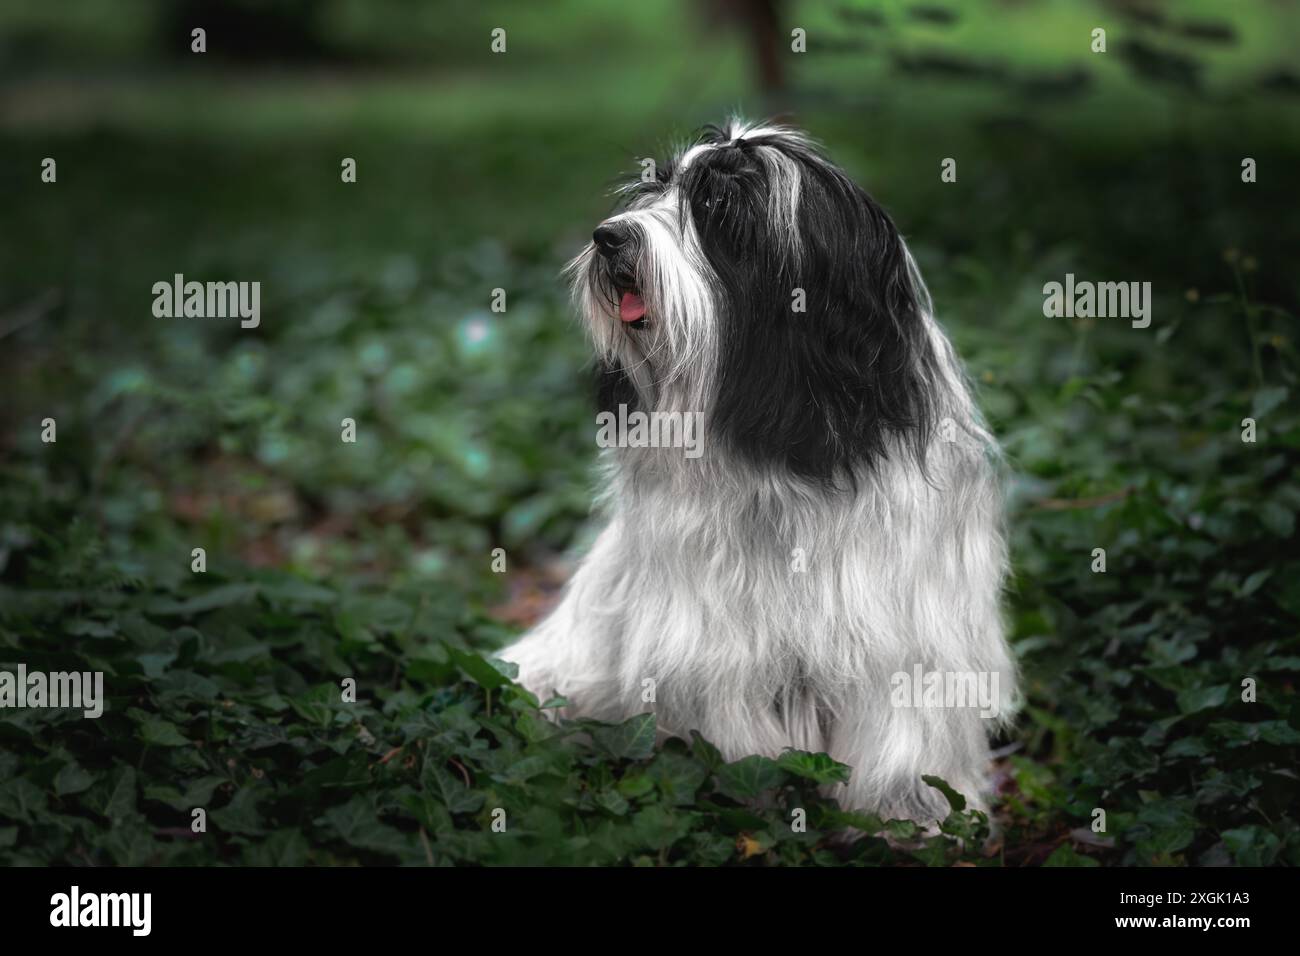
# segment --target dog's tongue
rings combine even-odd
[[[635,322],[646,314],[646,307],[641,297],[631,292],[625,292],[622,296],[619,307],[620,319],[625,322]]]

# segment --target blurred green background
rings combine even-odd
[[[433,2],[313,0],[226,3],[66,0],[0,8],[0,597],[0,660],[84,652],[88,619],[136,651],[116,625],[136,597],[198,593],[187,566],[191,547],[205,547],[216,580],[243,581],[263,567],[352,595],[451,595],[477,623],[455,640],[487,649],[540,611],[586,531],[593,450],[587,350],[557,273],[608,209],[610,181],[702,125],[731,113],[784,116],[807,128],[889,210],[907,237],[1012,466],[1012,633],[1026,669],[1030,708],[998,764],[1010,862],[1297,862],[1297,579],[1296,252],[1300,247],[1294,178],[1300,151],[1300,12],[1292,2],[970,0],[966,2]],[[189,279],[261,281],[262,324],[153,318],[151,285],[180,271]],[[1081,279],[1152,282],[1153,324],[1043,318],[1041,286],[1070,272]],[[325,615],[330,633],[386,637],[400,629],[371,607]],[[46,791],[49,754],[19,734],[7,759]],[[1089,811],[1109,805],[1117,821],[1101,840],[1088,838]],[[38,595],[82,587],[77,614]],[[1238,702],[1244,676],[1268,688],[1256,705]],[[493,547],[510,554],[510,574],[489,573]],[[358,421],[357,445],[338,442],[341,418]],[[207,53],[189,52],[191,27],[207,29]],[[358,182],[340,183],[341,158],[357,159]],[[42,158],[57,159],[57,184],[40,182]],[[1241,442],[1241,419],[1257,418],[1259,441]],[[58,421],[57,445],[39,440],[44,417]],[[1242,183],[1242,158],[1257,160],[1258,182]],[[944,158],[957,159],[957,183],[940,182]],[[1096,547],[1107,549],[1107,574],[1089,570]],[[507,52],[491,53],[491,30],[506,29]],[[807,52],[790,52],[792,29],[806,30]],[[496,287],[508,292],[504,315],[488,309]],[[1095,27],[1106,29],[1106,53],[1090,51]]]

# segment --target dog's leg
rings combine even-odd
[[[623,585],[619,555],[621,550],[619,525],[616,521],[601,532],[588,555],[582,561],[555,610],[517,641],[496,654],[499,658],[519,665],[518,682],[535,694],[542,703],[557,693],[569,702],[560,712],[567,717],[586,716],[612,720],[626,716],[620,701],[616,676],[623,622],[618,595]]]
[[[968,808],[987,810],[988,749],[985,724],[975,709],[891,707],[887,695],[863,696],[849,713],[840,713],[831,737],[830,755],[853,768],[850,781],[834,794],[845,807],[875,813],[883,820],[906,819],[934,828],[951,810],[943,793],[923,782],[923,775],[936,775],[966,797]]]
[[[938,776],[967,798],[967,807],[988,812],[990,788],[988,735],[1012,717],[1016,703],[1016,673],[1004,635],[998,602],[1006,551],[999,531],[1000,504],[990,475],[976,461],[957,459],[943,496],[917,497],[927,507],[914,513],[910,521],[897,521],[892,553],[879,554],[862,562],[879,570],[876,586],[881,594],[902,596],[890,610],[862,601],[860,648],[852,664],[858,676],[832,703],[831,756],[854,767],[851,779],[838,796],[846,805],[889,818],[910,819],[929,827],[944,819],[951,810],[942,792],[921,780],[923,775]],[[938,681],[939,694],[927,693],[931,681]]]
[[[947,816],[951,807],[941,791],[923,782],[925,774],[940,777],[967,799],[967,808],[988,812],[990,792],[989,735],[1013,715],[1016,704],[1016,672],[1002,635],[995,598],[950,603],[952,614],[945,630],[932,618],[928,645],[918,639],[902,641],[886,659],[875,663],[853,691],[835,702],[829,754],[853,768],[851,779],[837,796],[847,807],[866,810],[885,818],[909,819],[931,828]],[[938,682],[936,689],[926,685],[931,679]]]

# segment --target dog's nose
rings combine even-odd
[[[627,243],[631,234],[628,227],[620,223],[604,223],[597,227],[593,233],[593,240],[598,251],[605,256],[611,256]]]

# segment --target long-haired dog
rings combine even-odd
[[[947,815],[946,799],[921,776],[938,775],[980,807],[987,790],[988,729],[1015,706],[1015,671],[1003,634],[998,601],[1006,564],[997,448],[971,399],[955,352],[937,323],[913,259],[888,214],[799,131],[736,121],[710,128],[671,162],[624,188],[622,210],[601,224],[570,268],[576,299],[599,356],[604,407],[619,414],[676,415],[701,423],[699,454],[642,442],[605,452],[603,505],[608,520],[553,613],[499,656],[519,664],[521,682],[541,697],[566,697],[566,715],[616,720],[653,709],[661,732],[684,736],[697,729],[730,759],[796,749],[827,753],[853,770],[836,794],[847,807],[931,824]]]

